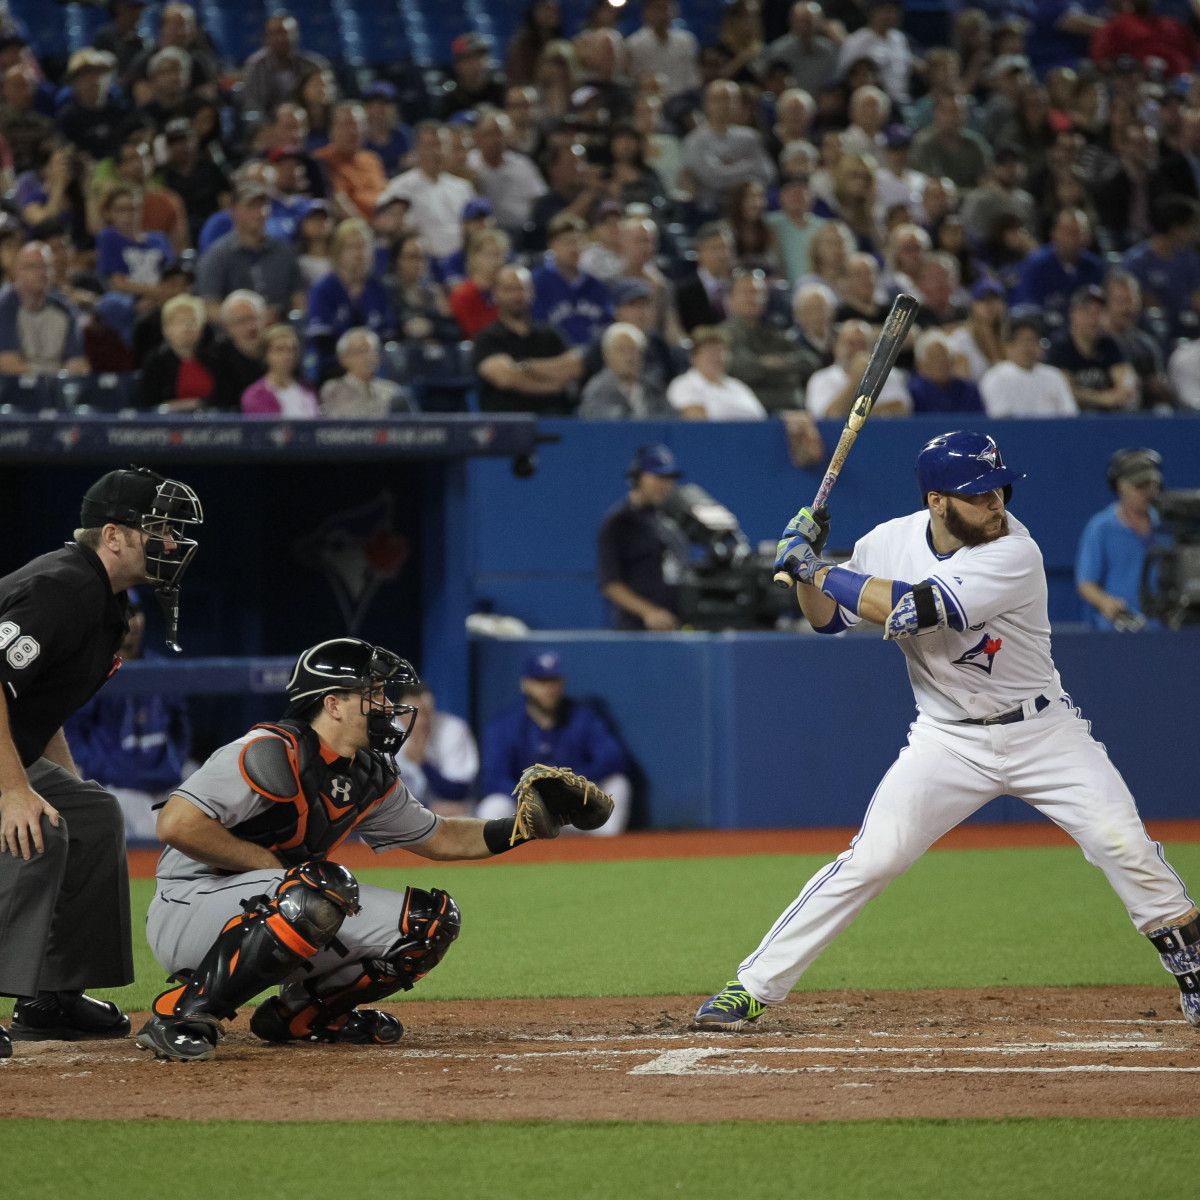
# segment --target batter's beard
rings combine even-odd
[[[986,544],[1009,534],[1009,524],[1006,512],[1001,512],[1001,522],[999,530],[994,533],[988,532],[988,525],[981,528],[969,524],[961,517],[951,502],[948,502],[943,520],[948,533],[965,546],[974,546]]]

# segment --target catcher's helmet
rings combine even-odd
[[[1005,466],[997,443],[989,435],[963,431],[958,431],[939,435],[926,444],[917,458],[916,471],[923,501],[931,491],[960,495],[976,495],[1004,488],[1005,500],[1009,498],[1012,483],[1026,476]]]
[[[306,650],[298,658],[287,686],[288,716],[306,716],[325,695],[338,692],[358,693],[362,700],[362,711],[368,715],[368,731],[371,749],[388,754],[398,751],[409,734],[417,708],[403,700],[407,690],[420,683],[412,664],[386,649],[355,638],[329,639]],[[396,717],[408,716],[404,728],[396,724]]]

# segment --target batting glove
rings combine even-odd
[[[799,510],[787,525],[780,541],[798,536],[810,544],[817,555],[821,554],[826,544],[830,529],[830,518],[828,510],[823,507],[813,510],[807,506]]]
[[[776,572],[784,572],[796,581],[811,584],[815,574],[819,569],[832,565],[821,560],[811,544],[804,538],[798,535],[781,539],[777,544],[777,555],[774,566]]]

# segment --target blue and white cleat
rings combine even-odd
[[[733,1032],[739,1031],[747,1024],[759,1018],[767,1007],[750,994],[737,978],[731,980],[717,993],[707,999],[697,1011],[693,1020],[693,1027]]]

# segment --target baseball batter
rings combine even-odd
[[[1013,483],[1025,477],[1006,466],[992,437],[958,431],[932,439],[916,460],[924,509],[878,526],[861,539],[843,567],[820,561],[829,526],[827,513],[803,509],[786,528],[775,569],[787,569],[797,582],[800,605],[817,633],[834,634],[863,620],[879,623],[903,651],[919,711],[905,748],[881,782],[848,849],[809,880],[727,985],[700,1006],[694,1022],[701,1027],[736,1031],[788,996],[802,973],[873,897],[912,865],[935,841],[999,794],[1012,794],[1033,805],[1066,831],[1107,878],[1139,931],[1147,935],[1180,986],[1182,1010],[1191,1024],[1200,1027],[1200,913],[1157,844],[1149,838],[1124,781],[1063,689],[1051,656],[1046,581],[1040,551],[1024,526],[1005,511]]]
[[[147,915],[147,937],[158,960],[179,984],[159,995],[136,1043],[163,1059],[195,1062],[213,1058],[223,1020],[264,989],[282,983],[281,992],[255,1009],[250,1030],[266,1042],[317,1041],[388,1045],[404,1032],[394,1015],[360,1005],[410,988],[441,960],[460,930],[460,913],[453,899],[441,888],[392,890],[360,884],[347,869],[326,859],[354,830],[376,851],[402,846],[432,860],[479,859],[502,853],[534,837],[556,837],[563,823],[602,824],[611,813],[611,800],[586,780],[555,768],[542,768],[534,784],[522,777],[516,815],[491,820],[438,817],[417,802],[398,777],[393,757],[408,735],[416,709],[403,698],[419,682],[411,665],[391,652],[353,638],[323,642],[300,655],[288,685],[288,714],[219,749],[169,797],[157,827],[167,847],[159,861],[156,892]]]

